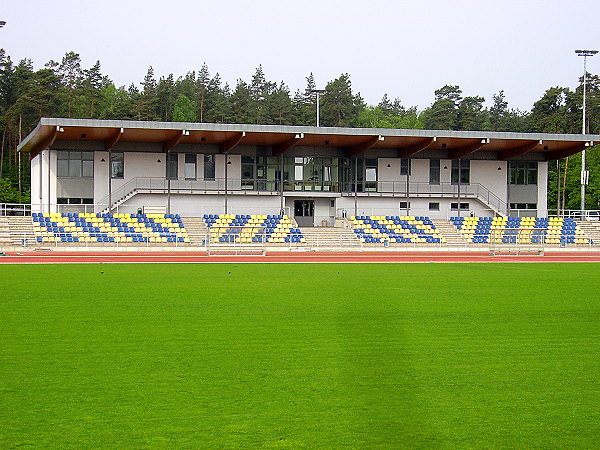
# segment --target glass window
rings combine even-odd
[[[82,160],[82,177],[90,178],[93,177],[93,161],[89,160]]]
[[[432,159],[434,160],[430,160],[430,164],[429,183],[435,185],[439,185],[440,183],[440,160],[438,159]]]
[[[68,159],[58,159],[57,164],[57,177],[68,177],[68,170],[69,165],[68,163]]]
[[[365,185],[364,187],[365,191],[377,191],[377,159],[365,159]]]
[[[124,153],[111,153],[111,178],[124,178]]]
[[[71,177],[81,177],[82,175],[82,163],[81,159],[73,159],[69,161],[69,167],[68,176]]]
[[[365,178],[367,182],[372,181],[377,181],[377,168],[375,167],[366,167],[366,171]]]
[[[509,170],[510,176],[509,180],[510,184],[521,185],[537,185],[537,162],[517,161],[510,161]]]
[[[166,175],[167,179],[178,179],[178,153],[167,153]]]
[[[452,160],[452,164],[451,177],[452,184],[458,184],[459,176],[459,163],[460,165],[460,184],[470,184],[470,160]]]
[[[185,166],[184,164],[185,179],[190,180],[195,180],[197,175],[196,174],[196,154],[185,154]]]
[[[241,165],[242,187],[244,189],[254,189],[254,171],[255,165],[254,167],[255,158],[252,156],[242,156],[241,161]]]
[[[438,211],[440,210],[440,206],[439,202],[430,202],[429,205],[429,210],[432,211]]]
[[[210,154],[205,154],[204,157],[204,180],[211,180],[211,181],[215,179],[215,164],[214,155]]]
[[[400,175],[411,175],[410,159],[406,158],[401,158],[400,163]]]
[[[469,210],[469,203],[462,203],[461,201],[460,205],[460,209],[463,210]],[[458,204],[457,202],[453,202],[452,204],[451,202],[451,210],[458,210]]]
[[[88,178],[93,178],[93,152],[84,152],[62,151],[57,153],[57,177],[66,177],[79,178],[83,177]]]
[[[60,204],[69,204],[73,205],[86,204],[93,204],[93,198],[84,198],[64,197],[60,197],[58,198],[57,199],[57,203]]]

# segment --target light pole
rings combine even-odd
[[[326,92],[326,90],[318,89],[311,89],[307,92],[311,93],[315,93],[316,95],[316,126],[319,127],[320,125],[320,101],[319,103],[320,98],[320,94],[322,94]]]
[[[587,72],[586,65],[588,56],[593,56],[598,53],[598,50],[575,50],[575,53],[579,56],[583,56],[584,60],[583,94],[583,109],[582,130],[582,134],[587,134],[586,113],[587,76]],[[585,211],[585,197],[587,180],[586,163],[586,153],[585,148],[582,152],[581,184],[581,210]]]

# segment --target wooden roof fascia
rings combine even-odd
[[[30,153],[30,160],[34,158],[39,154],[46,149],[50,148],[54,143],[58,135],[58,132],[64,131],[62,127],[56,126],[48,137],[40,142],[36,147],[36,149]]]
[[[272,151],[273,157],[284,153],[296,146],[304,137],[304,133],[298,133],[295,137],[288,140],[272,147]]]
[[[180,130],[177,134],[168,140],[164,142],[163,143],[163,150],[164,152],[168,152],[177,146],[183,137],[183,136],[190,135],[188,134],[190,133],[185,130]]]
[[[398,148],[398,157],[405,158],[413,155],[417,153],[430,147],[433,143],[437,141],[436,137],[431,138],[427,138],[422,142],[414,145],[401,148]]]
[[[245,131],[237,133],[233,138],[232,138],[219,144],[219,153],[227,153],[238,145],[246,134],[246,132]]]
[[[565,149],[548,152],[545,153],[545,161],[551,161],[564,158],[575,154],[580,152],[585,149],[595,144],[592,142],[582,142],[570,147]]]
[[[373,136],[366,141],[362,143],[352,146],[344,148],[346,157],[351,157],[364,152],[371,148],[379,141],[385,140],[381,135]]]
[[[108,139],[104,141],[105,149],[106,151],[110,151],[120,140],[122,135],[124,132],[124,128],[120,128]]]
[[[543,142],[541,140],[539,141],[532,142],[510,149],[504,150],[497,152],[497,156],[498,160],[506,160],[517,157],[529,152],[533,151],[538,145],[542,145]]]
[[[486,139],[482,139],[480,142],[457,148],[448,150],[448,159],[458,159],[475,152],[490,142]]]

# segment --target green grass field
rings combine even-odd
[[[56,265],[0,266],[0,447],[24,446],[49,447],[314,447],[394,448],[402,447],[521,448],[594,447],[600,437],[600,279],[597,264],[236,264]]]

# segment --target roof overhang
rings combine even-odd
[[[554,160],[574,154],[600,141],[600,135],[495,132],[400,129],[381,129],[263,125],[133,121],[53,118],[42,118],[36,127],[19,145],[17,150],[30,153],[32,158],[58,141],[103,142],[105,149],[109,150],[119,143],[151,143],[160,144],[163,151],[170,151],[180,144],[210,144],[218,146],[220,152],[230,152],[237,146],[262,146],[271,147],[274,154],[282,154],[297,145],[342,149],[347,156],[354,156],[372,149],[382,149],[395,150],[399,157],[408,157],[426,149],[446,151],[449,159],[462,158],[478,152],[496,152],[497,159],[527,158],[527,153],[538,153],[533,159]]]

